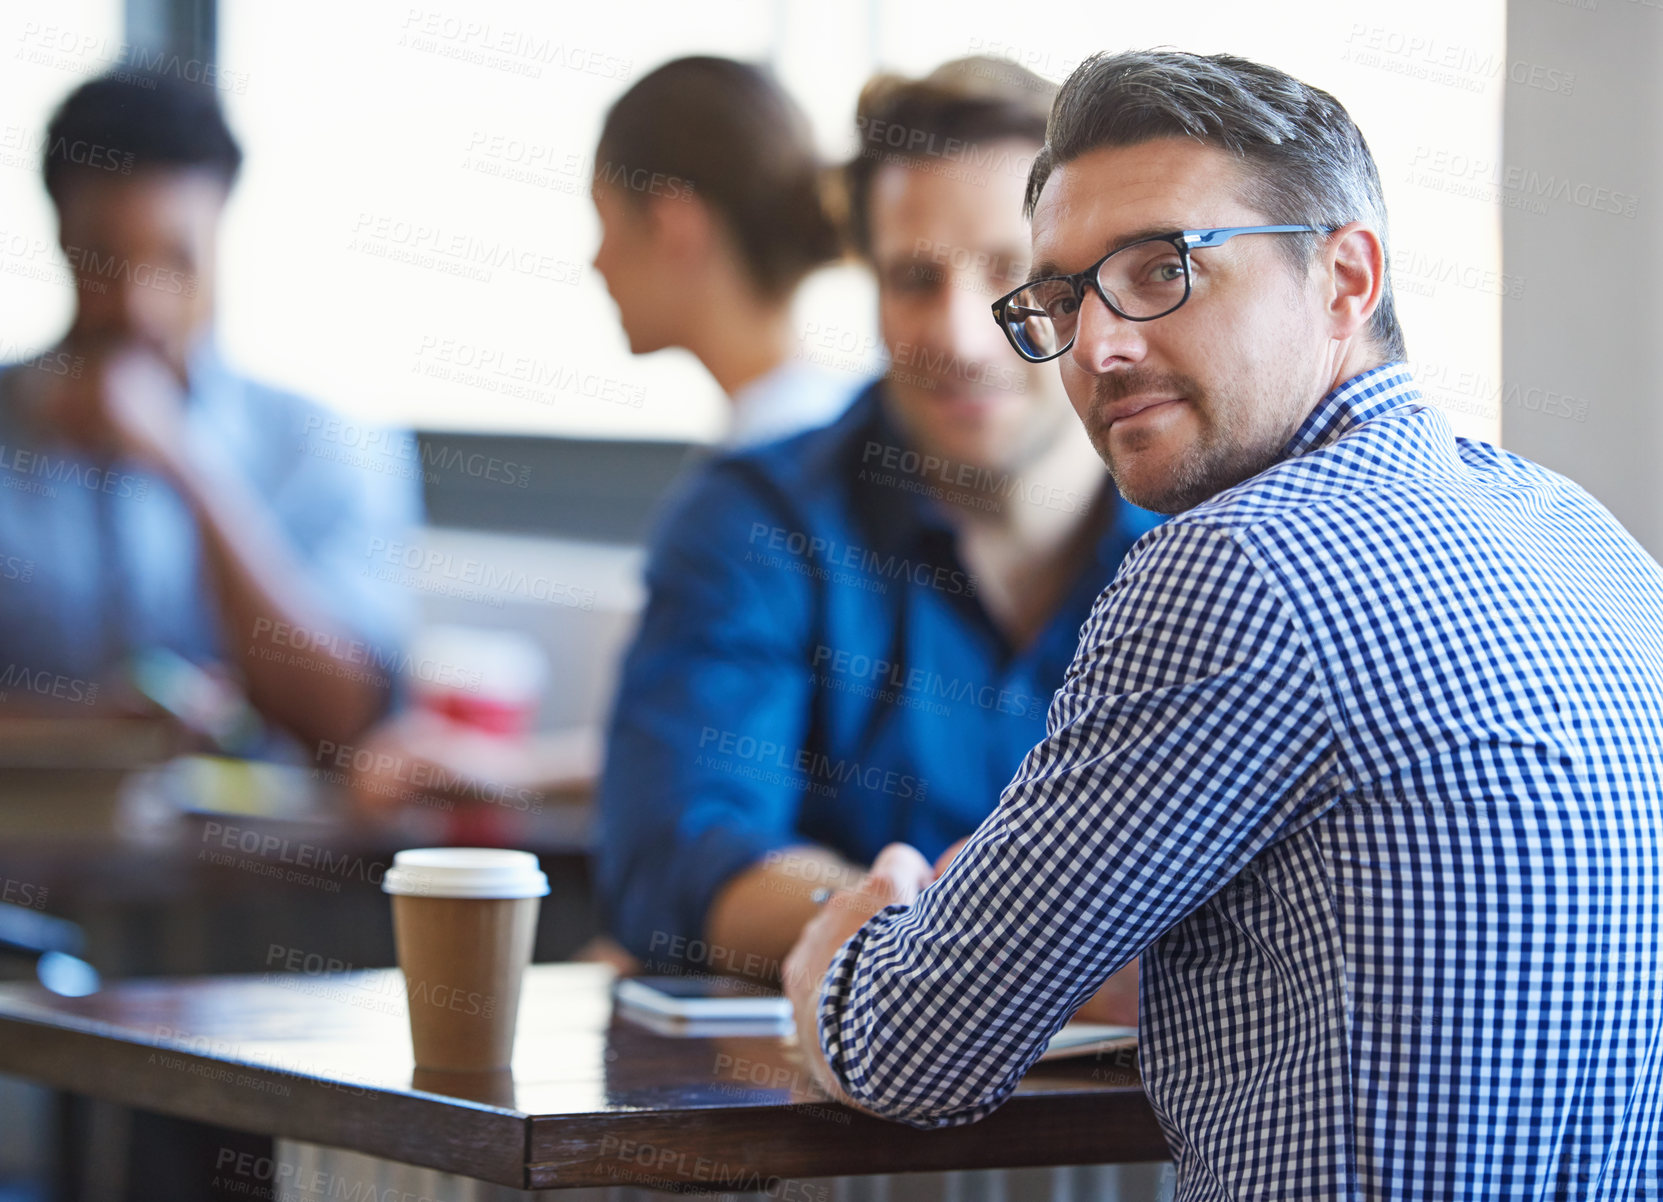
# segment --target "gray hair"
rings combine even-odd
[[[1098,148],[1130,146],[1164,137],[1186,137],[1233,154],[1246,168],[1247,183],[1241,199],[1275,222],[1335,227],[1358,220],[1373,228],[1387,246],[1387,222],[1380,176],[1363,135],[1338,99],[1275,68],[1230,55],[1199,56],[1175,50],[1093,55],[1078,66],[1063,85],[1050,114],[1045,145],[1034,160],[1026,188],[1025,213],[1031,217],[1047,179],[1056,167]],[[1369,330],[1371,339],[1388,360],[1407,357],[1388,272]],[[1308,262],[1319,241],[1315,234],[1282,239],[1297,266]]]

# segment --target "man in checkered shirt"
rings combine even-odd
[[[1094,609],[1047,726],[992,814],[940,876],[905,845],[887,848],[862,888],[838,896],[805,933],[786,968],[806,1054],[830,1090],[870,1112],[924,1128],[973,1122],[1000,1105],[1068,1016],[1111,974],[1141,953],[1141,1057],[1145,1085],[1178,1165],[1178,1199],[1658,1198],[1663,1097],[1663,569],[1577,484],[1493,446],[1457,437],[1415,388],[1392,306],[1380,181],[1363,137],[1335,99],[1270,68],[1235,58],[1156,52],[1091,58],[1065,84],[1027,188],[1035,254],[1028,284],[994,306],[1018,354],[1058,359],[1064,385],[1124,496],[1175,517],[1138,541]]]

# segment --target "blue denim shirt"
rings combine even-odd
[[[866,389],[840,421],[821,430],[708,463],[681,489],[659,529],[648,563],[649,602],[624,666],[600,792],[599,889],[614,935],[633,952],[657,962],[686,959],[691,941],[702,939],[707,908],[722,884],[772,851],[807,842],[826,846],[859,863],[869,862],[889,841],[904,840],[932,858],[980,824],[1028,750],[1044,738],[1046,709],[1075,651],[1081,625],[1130,546],[1161,519],[1120,500],[1106,474],[1097,497],[1063,494],[1013,474],[993,480],[993,491],[1091,511],[1103,521],[1095,555],[1083,563],[1059,607],[1029,646],[1015,650],[984,609],[940,506],[928,497],[971,482],[972,470],[925,462],[908,449],[885,415],[881,382]]]

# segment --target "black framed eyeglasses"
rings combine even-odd
[[[1093,288],[1111,311],[1129,321],[1149,321],[1169,314],[1185,304],[1191,293],[1190,255],[1196,250],[1215,247],[1241,234],[1330,233],[1329,228],[1310,225],[1265,225],[1181,231],[1142,239],[1114,250],[1084,271],[1071,275],[1048,277],[1028,282],[993,303],[993,315],[1017,353],[1030,362],[1043,363],[1064,354],[1073,344],[1077,331],[1079,310],[1088,286]]]

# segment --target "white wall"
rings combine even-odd
[[[1508,55],[1515,73],[1529,80],[1531,68],[1550,69],[1573,78],[1569,87],[1511,85],[1504,116],[1504,150],[1497,183],[1503,207],[1503,266],[1523,287],[1503,303],[1504,446],[1571,476],[1603,501],[1654,556],[1663,557],[1663,165],[1663,0],[1511,0],[1508,9]],[[1553,77],[1534,75],[1545,86]]]

